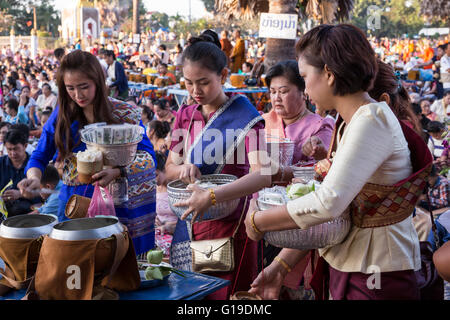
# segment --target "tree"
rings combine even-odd
[[[217,12],[215,6],[215,0],[202,0],[202,1],[204,4],[206,11],[211,12],[214,14],[218,13]]]
[[[421,3],[421,7],[420,14],[426,16],[424,17],[430,20],[441,20],[442,22],[446,22],[448,27],[448,21],[450,17],[450,1],[446,0],[422,0]]]
[[[353,0],[216,0],[216,10],[221,13],[225,14],[226,18],[253,19],[261,12],[278,13],[297,13],[300,18],[311,18],[320,23],[333,23],[344,20],[348,18],[353,7]],[[267,39],[265,66],[267,68],[280,61],[294,58],[294,40],[276,39]]]
[[[405,34],[409,36],[417,34],[420,29],[424,27],[424,17],[421,13],[421,1],[417,0],[409,0],[406,6],[404,0],[390,0],[386,1],[382,0],[356,0],[352,17],[350,21],[353,24],[357,26],[367,33],[379,37],[400,37]],[[369,6],[377,6],[372,8],[378,8],[377,13],[380,17],[380,24],[375,28],[369,29],[367,24],[370,14]],[[431,25],[435,27],[445,26],[444,21],[436,21]]]
[[[29,35],[32,28],[34,27],[38,30],[49,32],[53,34],[54,36],[58,34],[57,26],[60,25],[60,14],[55,9],[51,0],[0,0],[0,11],[2,11],[2,16],[0,19],[0,33],[4,35],[9,34],[9,30],[13,27],[16,35]],[[26,11],[34,6],[36,6],[37,26],[33,26],[33,9],[29,13]]]
[[[139,7],[140,1],[138,0],[133,0],[133,34],[137,34],[140,33],[139,26]]]

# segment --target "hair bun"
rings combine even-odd
[[[196,37],[191,37],[188,41],[188,45],[192,45],[199,42],[209,42],[214,44],[220,49],[222,49],[220,41],[217,34],[213,31],[209,29],[203,32],[203,33]]]

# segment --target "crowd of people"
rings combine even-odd
[[[0,53],[0,188],[8,217],[23,214],[53,213],[61,221],[68,220],[63,209],[72,194],[91,197],[95,187],[78,181],[74,154],[87,148],[78,135],[83,126],[97,122],[137,124],[145,128],[144,138],[139,144],[135,164],[125,168],[106,168],[92,177],[103,188],[120,177],[129,179],[129,207],[116,207],[116,214],[130,229],[137,256],[153,248],[153,237],[173,266],[182,270],[192,270],[191,242],[233,236],[233,255],[237,264],[232,271],[208,273],[229,280],[233,284],[208,295],[209,299],[227,300],[235,291],[249,290],[265,299],[411,299],[444,298],[442,281],[433,283],[436,295],[432,296],[420,282],[422,244],[430,243],[441,278],[449,281],[449,218],[448,145],[446,135],[450,113],[450,48],[448,38],[411,40],[367,38],[358,28],[348,25],[321,25],[304,34],[296,44],[297,60],[281,61],[268,69],[264,68],[265,44],[263,40],[242,37],[239,30],[217,34],[209,29],[198,36],[181,37],[172,50],[163,42],[177,37],[164,38],[161,34],[153,42],[144,36],[139,46],[122,39],[103,43],[97,42],[83,49],[79,42],[71,47],[55,49],[52,54],[31,59],[28,48],[22,45],[14,54],[6,45]],[[287,139],[295,143],[292,163],[319,163],[327,169],[320,189],[277,208],[260,211],[253,195],[278,183],[285,186],[295,180],[293,170],[268,160],[266,143],[272,140]],[[343,242],[330,248],[311,250],[280,249],[263,242],[265,232],[311,227],[347,214],[351,209],[353,217],[351,230]],[[172,85],[184,80],[189,95],[186,103],[179,107],[171,96],[138,99],[131,93],[126,71],[148,74],[157,73],[169,78]],[[192,185],[193,196],[180,204],[189,207],[180,220],[169,206],[167,184],[176,178],[193,185],[201,175],[213,173],[233,174],[238,178],[235,182],[209,190]],[[223,143],[222,149],[235,161],[223,163],[193,156],[209,146],[208,129],[224,132],[228,129],[240,130],[239,143]],[[223,87],[233,73],[244,74],[248,84],[267,86],[268,108],[257,108],[254,96],[225,93]],[[374,207],[362,194],[377,196],[378,204],[406,196],[390,186],[408,188],[419,176],[428,182],[428,189],[415,190],[416,201],[382,211],[380,207],[368,214],[367,207]],[[218,220],[187,223],[185,219],[191,214],[194,222],[214,203],[239,198],[239,206],[228,217]],[[374,264],[381,274],[381,289],[372,290],[365,285]],[[241,142],[246,147],[241,164],[238,149],[229,149]],[[59,194],[32,193],[33,189],[58,190]],[[156,210],[155,233],[148,227]],[[433,223],[438,226],[439,242],[434,241]]]

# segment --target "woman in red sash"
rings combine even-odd
[[[412,211],[419,195],[423,189],[432,159],[423,141],[409,126],[399,122],[395,115],[385,102],[377,102],[367,93],[372,87],[378,69],[375,55],[364,34],[352,25],[321,25],[311,30],[302,37],[296,47],[299,58],[299,70],[305,81],[307,94],[323,110],[336,109],[340,116],[336,124],[335,134],[329,154],[331,164],[319,189],[290,202],[285,206],[263,211],[256,211],[246,219],[247,234],[254,240],[262,239],[264,232],[299,228],[304,229],[335,219],[350,210],[352,220],[352,227],[343,242],[332,247],[319,249],[320,259],[313,282],[317,295],[323,298],[330,294],[332,299],[419,299],[419,292],[414,271],[420,269],[419,239],[412,223]],[[296,258],[284,249],[280,255],[279,264],[288,271]],[[256,279],[253,291],[261,291],[260,279]]]

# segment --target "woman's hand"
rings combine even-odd
[[[252,225],[252,216],[253,212],[258,211],[258,207],[255,199],[251,199],[249,206],[244,223],[246,228],[246,232],[249,238],[255,241],[259,241],[260,240],[264,237],[264,233],[262,232],[260,233],[256,232]]]
[[[93,175],[92,178],[93,181],[97,181],[101,187],[105,188],[112,181],[120,176],[120,169],[116,168],[108,168],[110,169],[105,169]]]
[[[181,217],[181,220],[185,220],[192,212],[192,224],[198,217],[200,222],[201,221],[203,214],[210,208],[212,204],[211,200],[210,191],[206,189],[201,188],[193,184],[187,185],[187,189],[193,191],[191,197],[185,201],[181,201],[173,205],[176,207],[182,207],[187,206],[188,208]]]
[[[21,194],[24,198],[31,199],[38,196],[39,195],[40,183],[39,179],[35,178],[34,178],[29,179],[27,178],[20,181],[17,186]]]
[[[19,101],[19,106],[25,106],[27,96],[24,92],[20,94]]]
[[[21,197],[21,193],[19,190],[15,189],[10,189],[8,190],[7,190],[3,193],[2,198],[6,201],[13,201],[17,200]]]
[[[302,146],[302,153],[307,156],[310,157],[314,158],[316,160],[321,160],[327,157],[327,150],[325,146],[320,138],[316,136],[313,136],[309,138],[306,141]]]
[[[249,291],[249,293],[257,294],[264,300],[278,300],[282,284],[287,273],[281,265],[277,262],[273,261],[270,265],[261,272],[253,282]]]
[[[189,183],[187,184],[193,183],[201,177],[201,173],[198,167],[193,164],[183,164],[181,170],[179,177],[184,183]]]

